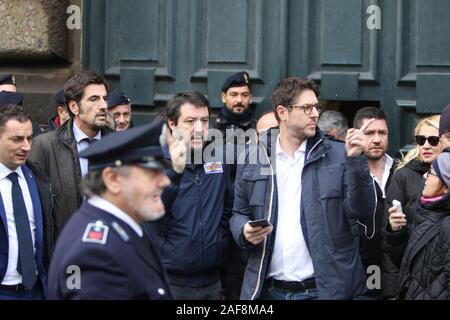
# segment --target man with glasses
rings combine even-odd
[[[257,145],[251,145],[245,157],[245,164],[238,165],[235,187],[235,201],[230,225],[235,241],[243,248],[248,248],[249,256],[240,299],[281,299],[285,300],[330,299],[350,299],[364,293],[366,279],[359,253],[357,240],[352,234],[349,219],[354,218],[370,226],[376,202],[373,183],[368,167],[367,156],[363,154],[367,139],[364,132],[374,119],[367,122],[359,129],[348,130],[345,144],[325,136],[316,128],[321,108],[317,98],[318,90],[313,81],[296,78],[288,78],[279,83],[272,94],[273,108],[279,124],[279,131],[269,130],[262,134]],[[267,219],[268,226],[253,226],[251,220]]]
[[[450,104],[446,106],[446,107],[443,111],[440,118],[439,127],[439,135],[442,143],[443,149],[450,147]]]

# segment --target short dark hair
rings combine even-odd
[[[380,109],[375,107],[364,107],[366,108],[359,109],[356,113],[353,122],[353,127],[357,129],[361,128],[364,119],[371,119],[373,118],[381,120],[385,120],[387,126],[389,126],[387,117],[383,110]]]
[[[306,90],[312,90],[318,98],[319,96],[319,91],[318,87],[313,80],[306,79],[302,79],[297,77],[291,77],[283,80],[278,83],[274,90],[272,94],[273,110],[275,114],[277,121],[280,121],[279,117],[276,110],[279,105],[286,107],[293,105],[299,94]]]
[[[208,108],[208,115],[212,114],[211,113],[210,108],[210,104],[207,98],[201,93],[197,91],[191,91],[193,92],[186,91],[188,92],[182,92],[178,93],[172,98],[167,102],[166,109],[166,114],[167,120],[173,120],[176,126],[181,113],[180,109],[183,104],[189,103],[199,108],[206,107]]]
[[[0,106],[0,134],[2,133],[5,126],[8,121],[12,119],[15,120],[19,121],[20,123],[24,123],[28,121],[31,121],[31,117],[25,110],[22,106],[9,104],[9,105]]]
[[[64,86],[64,96],[65,104],[70,116],[73,118],[74,116],[72,112],[69,107],[69,101],[74,100],[79,104],[82,98],[84,91],[85,87],[92,84],[104,85],[108,93],[109,89],[106,79],[101,76],[97,74],[93,71],[87,70],[88,71],[83,71],[73,76],[67,80]]]

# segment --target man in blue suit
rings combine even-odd
[[[165,166],[160,143],[161,126],[150,124],[125,131],[112,133],[79,154],[89,160],[89,171],[82,183],[83,191],[89,198],[73,215],[60,234],[52,260],[49,273],[49,299],[171,299],[169,286],[159,253],[152,236],[140,223],[155,220],[164,216],[164,206],[161,200],[161,192],[170,182],[163,170]],[[181,144],[171,139],[170,147]]]
[[[49,183],[30,165],[26,161],[31,148],[32,138],[32,123],[30,117],[21,106],[13,105],[0,106],[0,284],[0,299],[44,299],[46,294],[46,282],[47,278],[46,269],[52,249],[52,241],[53,227],[51,213],[52,209],[50,187]]]

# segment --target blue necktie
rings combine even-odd
[[[11,172],[8,176],[12,183],[12,187],[11,191],[13,206],[13,210],[18,240],[19,256],[17,270],[22,276],[22,284],[29,290],[31,290],[36,282],[37,278],[36,273],[36,263],[34,254],[32,238],[29,220],[22,192],[18,180],[18,174],[15,172]]]

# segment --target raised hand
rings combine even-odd
[[[178,173],[183,173],[186,163],[187,151],[187,145],[189,141],[188,134],[184,130],[180,128],[176,128],[173,133],[166,127],[164,127],[162,135],[166,137],[166,141],[168,145],[173,169]]]
[[[360,129],[352,128],[347,131],[346,142],[345,144],[346,148],[347,156],[351,157],[358,156],[362,154],[367,143],[367,138],[365,134],[365,131],[367,128],[375,119],[373,118],[366,122]]]

